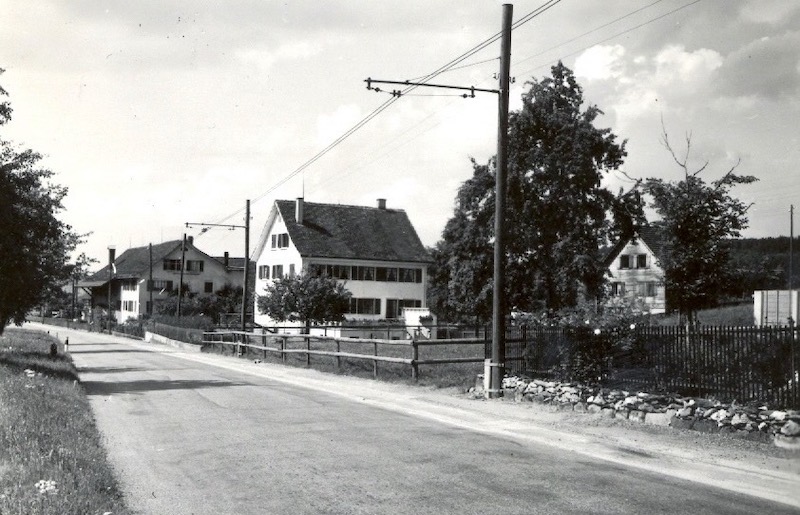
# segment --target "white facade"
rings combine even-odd
[[[616,299],[632,300],[637,302],[653,314],[664,313],[666,308],[665,293],[665,288],[663,280],[664,274],[652,249],[640,238],[630,239],[609,266],[610,277],[609,282],[611,304]]]
[[[754,321],[756,326],[781,326],[790,325],[790,319],[795,326],[800,320],[800,290],[759,290],[754,292],[753,296],[754,300]]]
[[[277,277],[298,274],[322,274],[339,278],[347,290],[352,294],[351,311],[344,316],[349,320],[379,320],[402,317],[403,307],[426,308],[427,265],[423,263],[378,260],[303,257],[289,236],[286,224],[278,210],[274,210],[262,237],[263,245],[259,255],[254,256],[256,262],[255,301],[255,323],[265,326],[276,326],[275,322],[266,315],[259,313],[257,297],[265,294],[267,286]],[[281,324],[285,326],[292,326],[297,324]]]
[[[243,273],[233,274],[220,262],[190,245],[187,245],[184,257],[183,284],[187,286],[189,291],[200,294],[210,294],[229,284],[235,287],[243,285]],[[121,324],[131,318],[135,319],[147,313],[151,297],[151,293],[148,288],[149,280],[149,271],[140,274],[139,278],[115,279],[112,283],[112,303],[114,307],[113,318]],[[152,299],[154,305],[169,297],[171,291],[176,291],[181,283],[181,251],[179,247],[165,256],[153,262],[152,276]]]

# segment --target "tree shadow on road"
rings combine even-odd
[[[124,381],[82,381],[82,384],[86,391],[87,395],[107,395],[125,393],[140,393],[150,391],[183,390],[193,390],[200,389],[245,386],[249,383],[240,382],[205,380],[171,380],[146,380]]]

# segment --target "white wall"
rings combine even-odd
[[[665,309],[665,287],[663,283],[663,270],[659,265],[655,256],[647,245],[640,239],[628,242],[610,266],[611,277],[609,282],[624,282],[626,291],[625,298],[639,300],[649,308],[651,313],[663,313]],[[641,295],[638,291],[638,284],[657,281],[656,291],[654,296]],[[645,254],[647,258],[647,268],[636,268],[636,257],[640,254]],[[620,267],[622,255],[629,255],[632,268],[624,269]]]
[[[258,307],[258,296],[264,294],[266,287],[272,280],[272,266],[277,265],[283,265],[283,274],[288,275],[290,270],[290,266],[294,265],[296,274],[302,273],[303,261],[293,241],[289,240],[289,246],[285,248],[271,248],[272,236],[289,232],[284,221],[278,212],[271,227],[267,230],[266,242],[260,256],[256,256],[254,315],[255,323],[262,325],[274,325],[268,317],[260,313]],[[270,267],[270,279],[259,279],[259,272],[262,266]]]

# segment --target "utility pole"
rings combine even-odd
[[[245,230],[245,246],[244,269],[244,279],[242,303],[241,314],[241,326],[242,332],[246,332],[246,318],[248,294],[249,270],[249,246],[250,224],[250,199],[246,200],[245,225],[218,224],[212,223],[204,223],[186,222],[185,225],[188,228],[194,226],[199,226],[204,227],[203,232],[209,227],[223,227],[232,230],[241,228]]]
[[[400,97],[414,87],[430,87],[469,91],[461,95],[465,98],[474,98],[476,92],[497,93],[499,98],[498,111],[498,133],[497,140],[494,263],[493,297],[492,348],[488,374],[489,384],[486,394],[488,398],[502,397],[502,380],[504,375],[506,314],[505,289],[505,228],[508,127],[511,39],[513,5],[504,3],[502,15],[501,50],[500,63],[499,90],[436,84],[421,82],[380,80],[369,78],[365,80],[368,90],[389,93],[394,97]],[[372,84],[388,84],[409,86],[404,90],[384,91]]]
[[[502,380],[504,375],[506,315],[505,288],[505,233],[507,157],[510,68],[511,32],[513,5],[504,3],[502,17],[502,31],[500,65],[497,150],[496,167],[494,266],[493,296],[492,349],[489,388],[487,392],[488,398],[502,397]]]
[[[111,331],[111,323],[113,314],[112,307],[112,286],[113,272],[115,256],[115,248],[113,245],[108,247],[108,258],[109,262],[108,279],[108,307],[107,328],[110,335]]]
[[[181,255],[180,276],[178,290],[177,313],[177,317],[180,318],[182,313],[181,309],[182,307],[183,286],[185,263],[186,240],[187,241],[186,233],[184,233],[182,242]]]
[[[153,263],[152,242],[149,245],[149,274],[148,281],[149,299],[149,303],[147,313],[151,317],[153,313],[153,290],[154,286],[153,281]]]
[[[794,240],[793,224],[794,206],[790,204],[790,229],[789,252],[789,262],[788,285],[788,289],[791,290],[793,289],[793,238]]]
[[[245,245],[244,268],[244,276],[243,295],[241,313],[241,328],[242,332],[246,332],[246,318],[248,295],[249,273],[249,244],[250,222],[250,201],[249,198],[246,202],[245,223]]]

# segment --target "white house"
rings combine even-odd
[[[274,203],[262,234],[253,254],[257,271],[255,290],[256,296],[264,294],[266,286],[275,278],[302,273],[334,277],[343,281],[352,298],[347,319],[377,320],[402,318],[404,308],[426,308],[427,269],[432,260],[419,238],[404,210],[388,209],[384,199],[379,199],[377,207],[326,204],[306,202],[301,198],[294,200],[278,200]],[[268,316],[259,313],[256,299],[255,322],[267,326],[276,325]]]
[[[108,265],[88,278],[79,282],[79,286],[91,293],[92,307],[108,308],[109,286],[110,281],[112,317],[121,323],[129,319],[153,312],[153,306],[168,297],[170,293],[178,289],[181,279],[181,271],[183,262],[183,284],[192,292],[209,295],[227,285],[238,287],[243,286],[243,258],[211,257],[194,246],[192,238],[189,238],[182,252],[182,240],[175,240],[153,245],[128,249],[115,259],[110,271]]]
[[[624,299],[638,301],[643,308],[654,314],[665,313],[666,303],[664,280],[664,272],[659,263],[659,259],[663,254],[664,250],[663,239],[660,233],[656,228],[646,226],[638,229],[633,237],[621,241],[611,248],[605,258],[605,262],[610,276],[610,300],[613,304],[615,299]]]

